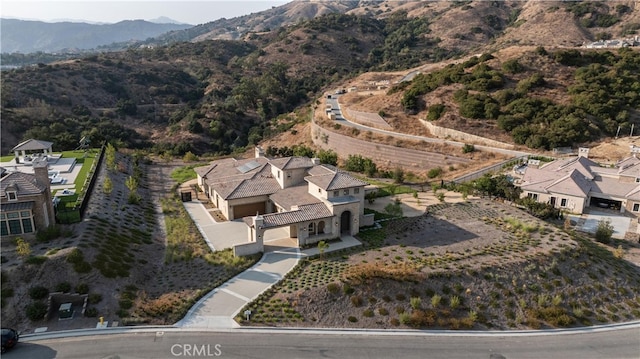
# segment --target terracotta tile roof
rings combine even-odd
[[[232,181],[242,179],[250,178],[259,172],[261,172],[268,163],[267,158],[259,157],[261,158],[256,158],[237,160],[233,158],[229,158],[215,161],[211,164],[207,166],[197,167],[193,169],[197,174],[206,179],[208,184]],[[241,171],[246,168],[253,168],[245,172]],[[247,165],[251,165],[248,167],[243,167]]]
[[[336,190],[367,185],[367,183],[356,178],[352,176],[345,172],[334,172],[336,173],[331,173],[305,177],[305,180],[316,185],[321,188],[327,191]]]
[[[631,177],[640,178],[640,159],[634,156],[623,159],[616,164],[617,170],[618,168],[617,174],[621,176],[627,176]]]
[[[11,191],[16,190],[18,197],[25,195],[31,195],[43,193],[46,189],[46,187],[36,182],[36,175],[19,172],[13,172],[0,179],[0,196],[5,197],[7,190]]]
[[[304,184],[297,186],[279,190],[270,196],[270,199],[275,203],[286,210],[290,210],[292,206],[299,205],[297,206],[318,203],[322,203],[319,199],[308,193],[308,184],[304,183]]]
[[[297,210],[262,215],[264,222],[263,221],[264,228],[270,228],[277,227],[315,220],[329,218],[333,217],[333,215],[325,205],[321,203],[313,204],[300,206]]]

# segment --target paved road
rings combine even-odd
[[[1,356],[5,359],[98,358],[112,359],[141,358],[215,357],[228,358],[346,358],[354,359],[365,358],[559,358],[567,359],[610,358],[638,358],[640,351],[640,322],[614,331],[593,329],[582,331],[500,333],[436,332],[323,331],[319,330],[253,330],[249,329],[212,332],[190,331],[161,328],[146,330],[131,330],[119,329],[112,331],[119,334],[63,338],[27,337],[13,351]]]
[[[326,98],[327,103],[331,105],[333,111],[336,115],[336,123],[346,126],[356,128],[362,131],[369,131],[404,139],[423,141],[431,143],[447,144],[452,146],[463,147],[466,143],[429,137],[408,134],[380,129],[363,125],[349,121],[343,117],[341,111],[337,95],[332,95],[332,99]],[[529,155],[532,153],[481,145],[473,145],[478,150],[504,154],[516,157]]]

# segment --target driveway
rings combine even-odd
[[[210,214],[202,202],[195,200],[187,202],[183,202],[185,208],[194,221],[197,227],[203,236],[208,245],[213,251],[227,249],[239,244],[248,242],[248,232],[247,225],[240,219],[232,221],[216,222]],[[267,230],[264,234],[264,241],[269,242],[275,240],[289,237],[287,229],[283,227]]]
[[[620,213],[617,213],[613,211],[605,211],[589,208],[588,213],[584,213],[580,216],[576,215],[568,215],[571,220],[576,222],[576,229],[583,232],[591,233],[591,234],[595,233],[599,223],[602,220],[609,221],[614,230],[612,237],[618,239],[624,239],[626,234],[628,231],[637,232],[637,224],[633,222],[635,220]]]

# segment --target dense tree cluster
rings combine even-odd
[[[640,54],[624,47],[615,53],[608,51],[593,51],[561,50],[551,54],[538,51],[537,56],[549,56],[562,65],[575,67],[573,83],[567,88],[571,98],[571,104],[560,104],[543,97],[529,95],[532,90],[547,85],[543,75],[536,72],[517,81],[515,88],[506,85],[515,81],[505,81],[509,74],[523,73],[526,69],[515,60],[506,61],[502,66],[504,73],[488,66],[481,57],[431,73],[417,75],[410,84],[399,84],[393,91],[404,91],[401,103],[407,113],[416,113],[424,109],[425,104],[420,101],[423,95],[441,86],[455,83],[464,84],[465,88],[454,92],[453,100],[457,103],[460,115],[466,118],[496,120],[499,128],[510,133],[515,142],[533,148],[549,149],[562,146],[569,146],[596,139],[602,135],[614,135],[619,127],[624,130],[629,129],[633,112],[640,108],[640,82],[637,77],[640,72]],[[432,120],[439,118],[442,107],[433,105],[428,108],[427,119]],[[471,71],[464,70],[473,67]]]

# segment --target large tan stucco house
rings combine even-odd
[[[556,208],[562,209],[572,213],[582,214],[589,206],[618,210],[623,213],[630,212],[636,215],[640,214],[640,161],[635,154],[618,162],[613,166],[605,167],[588,158],[589,149],[581,148],[577,157],[564,158],[556,160],[539,167],[528,165],[519,184],[522,190],[521,197],[530,197],[539,202],[552,204]]]
[[[233,158],[217,160],[206,166],[195,168],[199,187],[228,220],[243,219],[248,229],[247,243],[234,247],[234,253],[239,256],[263,251],[264,231],[275,228],[287,228],[290,238],[296,239],[300,247],[328,239],[339,238],[342,234],[353,235],[358,233],[360,227],[373,224],[373,215],[364,215],[364,187],[368,184],[330,165],[321,164],[317,158],[297,157],[276,158],[272,159],[265,157],[261,149],[257,148],[255,158],[238,160]]]

